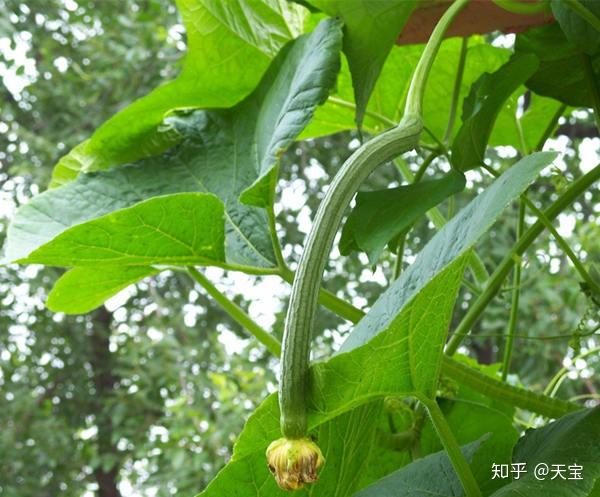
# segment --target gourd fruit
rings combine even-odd
[[[407,97],[404,115],[398,126],[378,135],[358,148],[337,173],[317,211],[313,226],[308,236],[294,281],[285,323],[282,353],[279,398],[281,414],[280,423],[283,437],[272,443],[267,450],[268,465],[280,487],[287,490],[301,488],[304,484],[316,481],[318,470],[324,462],[320,449],[307,435],[307,392],[309,381],[310,346],[319,290],[324,269],[345,210],[361,184],[379,165],[415,148],[418,144],[423,126],[421,110],[425,83],[444,35],[451,21],[469,0],[456,0],[440,19],[429,40],[415,70]]]

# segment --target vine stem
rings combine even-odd
[[[392,277],[392,281],[397,280],[400,275],[402,271],[402,265],[405,245],[408,234],[411,228],[409,227],[401,232],[398,237],[398,240],[396,250],[396,256],[394,262]]]
[[[552,235],[555,240],[571,261],[579,274],[594,292],[600,294],[600,287],[590,275],[580,260],[563,237],[559,233],[542,211],[537,208],[530,199],[524,199],[528,206],[536,215]]]
[[[513,279],[513,287],[511,301],[511,307],[504,351],[502,367],[502,380],[506,381],[508,377],[514,344],[516,324],[517,320],[520,295],[521,276],[522,264],[520,260],[514,268]],[[525,203],[522,199],[519,203],[519,210],[517,226],[517,241],[523,236],[525,215]]]
[[[461,450],[459,445],[436,400],[425,398],[418,398],[426,408],[431,420],[457,474],[465,491],[466,497],[481,497],[482,493],[468,463]]]
[[[581,408],[579,405],[528,390],[508,384],[447,356],[442,357],[442,373],[449,378],[485,396],[516,407],[551,418],[558,418]]]
[[[423,52],[420,58],[412,78],[407,97],[405,111],[405,115],[422,115],[422,106],[424,93],[428,76],[444,36],[448,28],[456,16],[467,4],[469,0],[455,0],[452,4],[445,12],[435,27]]]
[[[381,164],[417,146],[423,126],[421,116],[422,102],[425,84],[435,57],[448,27],[460,10],[467,4],[468,0],[456,0],[444,14],[436,26],[415,69],[408,93],[404,116],[398,126],[378,135],[355,151],[337,173],[317,211],[312,228],[308,235],[293,284],[285,325],[282,352],[279,400],[281,411],[281,429],[285,438],[294,439],[307,437],[307,405],[306,392],[309,379],[310,345],[316,310],[318,293],[322,277],[334,239],[345,210],[359,187],[369,174]]]
[[[570,401],[585,400],[600,400],[600,394],[595,393],[597,394],[583,394],[574,396],[569,399]]]
[[[248,331],[274,355],[277,356],[281,353],[281,346],[278,340],[265,330],[249,317],[247,313],[216,288],[208,278],[193,267],[188,267],[187,272],[234,320]]]
[[[318,302],[335,313],[339,316],[349,321],[356,323],[361,319],[364,313],[346,301],[338,297],[324,288],[320,288],[318,292]],[[286,265],[282,267],[276,266],[277,267],[260,268],[249,266],[213,262],[211,265],[227,271],[241,272],[246,274],[260,276],[277,276],[291,285],[294,279],[295,273]],[[180,266],[171,266],[170,269],[174,271],[181,271]]]
[[[488,281],[487,285],[456,328],[446,348],[446,354],[450,355],[454,354],[475,323],[479,318],[489,303],[498,292],[504,280],[512,268],[515,262],[527,249],[544,229],[545,223],[538,219],[521,237],[501,262]],[[600,164],[571,184],[551,206],[547,208],[544,214],[547,220],[552,221],[581,194],[594,183],[600,179]]]
[[[273,249],[275,255],[275,259],[279,268],[282,269],[287,267],[284,259],[280,242],[277,234],[276,219],[273,202],[271,202],[267,210],[269,229],[271,237]]]
[[[567,107],[566,104],[561,104],[555,113],[552,117],[539,140],[534,150],[539,151],[543,150],[546,141],[551,137],[555,130],[559,122],[560,117],[563,115]]]

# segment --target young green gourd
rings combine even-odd
[[[279,390],[279,400],[281,412],[280,424],[283,437],[271,443],[267,450],[268,466],[280,487],[286,490],[295,490],[318,479],[318,471],[325,461],[318,446],[308,436],[307,407],[307,387],[309,380],[310,345],[319,289],[324,269],[345,210],[361,184],[379,165],[415,148],[418,144],[423,125],[421,108],[426,80],[445,33],[452,20],[469,0],[456,0],[440,19],[427,44],[413,75],[406,103],[404,116],[397,127],[388,130],[370,140],[362,146],[346,161],[333,180],[318,210],[300,261],[293,286],[285,324],[281,362],[281,374]]]

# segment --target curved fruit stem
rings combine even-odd
[[[285,325],[282,355],[279,399],[281,410],[281,428],[284,436],[291,439],[304,438],[307,430],[306,395],[310,353],[310,345],[320,283],[331,248],[345,210],[361,184],[372,171],[382,163],[412,149],[418,144],[422,127],[421,112],[425,83],[446,30],[455,16],[466,4],[468,0],[456,0],[442,17],[433,32],[415,70],[408,93],[404,116],[399,125],[377,136],[358,149],[345,163],[335,177],[317,212],[312,229],[308,236],[294,282]]]

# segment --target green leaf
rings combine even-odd
[[[527,473],[521,475],[520,479],[513,481],[493,494],[493,497],[549,497],[587,497],[593,489],[595,480],[600,477],[600,454],[598,448],[600,444],[600,406],[593,409],[581,410],[563,417],[544,427],[534,430],[529,430],[517,444],[513,453],[513,463],[526,463]],[[537,464],[547,464],[551,470],[544,480],[538,480],[534,474]],[[582,465],[582,479],[568,479],[571,465]],[[559,464],[565,465],[564,479],[552,472],[552,467]]]
[[[82,170],[88,170],[93,162],[92,156],[86,152],[89,145],[90,140],[88,139],[76,146],[67,154],[61,158],[54,168],[49,188],[56,188],[74,180]],[[177,139],[174,136],[174,141]]]
[[[67,229],[48,242],[39,246],[25,258],[16,261],[23,263],[36,263],[61,266],[132,265],[172,264],[197,265],[224,262],[224,204],[214,195],[199,193],[182,193],[174,195],[153,198]]]
[[[282,0],[239,0],[235,2],[223,2],[219,0],[177,0],[177,4],[186,28],[188,49],[182,71],[177,78],[136,101],[103,124],[93,135],[60,161],[54,173],[51,186],[58,186],[73,179],[77,171],[91,171],[110,167],[160,153],[178,142],[177,134],[161,126],[162,120],[175,110],[195,108],[231,107],[252,91],[276,54],[287,42],[301,33],[305,12],[302,7]]]
[[[465,208],[434,236],[414,262],[377,301],[369,312],[355,328],[340,351],[329,360],[312,364],[309,391],[309,429],[313,431],[345,412],[384,396],[434,395],[439,373],[440,358],[448,330],[456,295],[461,282],[465,258],[461,257],[495,221],[509,202],[523,192],[543,167],[551,162],[557,154],[545,152],[532,155],[517,163]],[[249,419],[235,447],[232,459],[201,495],[205,497],[228,495],[258,496],[284,495],[277,492],[265,464],[265,450],[269,443],[280,436],[278,401],[275,393],[261,405]],[[344,463],[329,459],[324,468],[322,478],[326,479],[326,472],[342,470]],[[327,487],[324,495],[335,495],[336,489]]]
[[[481,165],[484,159],[486,148],[496,119],[506,101],[537,69],[539,65],[537,57],[531,53],[515,57],[493,73],[485,73],[474,83],[468,96],[464,101],[463,106],[462,124],[454,140],[452,147],[452,163],[459,170],[464,171]]]
[[[315,411],[322,413],[333,413],[364,401],[374,395],[408,395],[416,393],[432,397],[437,385],[442,349],[447,335],[454,302],[462,277],[465,257],[458,256],[444,268],[429,273],[430,278],[419,288],[413,288],[414,282],[401,276],[378,299],[372,308],[354,329],[339,351],[327,362],[315,364],[312,369],[313,373],[311,405]],[[424,249],[411,268],[421,262],[428,253]],[[433,260],[425,264],[432,270],[436,266]],[[364,330],[374,331],[368,338]],[[382,305],[388,305],[383,312]]]
[[[360,127],[372,92],[386,59],[398,36],[419,0],[389,0],[385,3],[378,0],[311,0],[313,4],[332,16],[340,16],[345,23],[344,51],[347,56],[354,89],[354,100],[356,104],[356,123]]]
[[[461,41],[460,39],[454,39],[454,45],[449,45],[445,52],[445,59],[442,52],[436,57],[428,83],[425,95],[424,106],[425,125],[440,139],[445,135],[452,100],[453,84],[456,78]],[[493,73],[508,60],[511,54],[509,50],[485,44],[482,40],[475,39],[472,46],[470,40],[467,52],[464,71],[457,102],[463,102],[475,81],[485,72]],[[458,126],[454,126],[453,135],[455,136],[458,131]]]
[[[595,28],[579,14],[573,10],[570,6],[559,0],[552,0],[551,5],[552,11],[567,39],[585,53],[592,55],[598,52],[600,45],[600,32]],[[600,18],[600,3],[596,0],[576,0],[596,17]]]
[[[540,152],[525,157],[510,168],[488,188],[465,207],[438,232],[423,249],[413,264],[402,273],[401,277],[392,284],[388,290],[379,297],[368,314],[353,330],[342,346],[341,352],[347,352],[365,344],[389,325],[395,316],[394,310],[401,308],[403,304],[413,298],[436,275],[472,247],[481,236],[485,233],[511,201],[525,190],[543,168],[551,163],[558,155],[553,152]]]
[[[396,237],[430,209],[450,196],[463,190],[465,185],[465,179],[463,174],[453,170],[441,179],[420,182],[415,184],[402,186],[396,188],[369,192],[359,192],[356,197],[356,205],[349,216],[343,228],[340,243],[340,251],[344,256],[355,250],[361,250],[367,253],[371,263],[375,264],[386,244]]]
[[[376,436],[377,420],[382,411],[382,401],[367,403],[324,424],[319,428],[318,437],[319,445],[325,448],[324,456],[329,468],[325,468],[320,475],[319,484],[310,489],[310,497],[325,497],[350,495],[358,488],[363,474],[369,465],[370,461],[370,456],[376,444]]]
[[[414,422],[414,414],[408,403],[404,404],[404,400],[398,397],[388,398],[384,399],[384,407],[377,422],[377,435],[370,452],[368,465],[361,474],[358,488],[363,488],[379,480],[400,468],[405,466],[413,461],[409,450],[399,450],[393,437],[400,433],[411,429]],[[390,399],[405,407],[405,410],[389,409]],[[395,434],[390,430],[390,419],[395,429]]]
[[[86,313],[100,306],[109,298],[130,285],[146,277],[158,274],[158,270],[151,267],[139,266],[108,266],[103,268],[91,267],[77,267],[68,271],[58,279],[48,297],[46,305],[49,309],[55,312],[64,312],[68,314],[81,314]]]
[[[9,229],[6,253],[9,260],[25,259],[35,250],[70,228],[155,196],[186,192],[209,192],[218,196],[225,205],[226,225],[225,261],[230,264],[263,268],[276,266],[265,210],[240,203],[239,199],[263,207],[271,204],[279,157],[309,121],[316,106],[326,99],[338,71],[342,35],[340,22],[332,19],[321,22],[312,34],[303,36],[284,48],[276,58],[253,94],[232,109],[194,112],[169,118],[168,122],[182,137],[181,144],[161,156],[145,159],[137,163],[91,174],[81,175],[73,182],[40,195],[18,211]],[[62,260],[70,258],[63,248]],[[185,263],[180,258],[170,263]],[[193,240],[183,239],[184,243],[191,244]]]
[[[539,69],[526,83],[528,88],[541,95],[554,98],[568,105],[590,107],[594,104],[585,75],[582,54],[579,48],[568,41],[558,25],[553,24],[548,26],[529,30],[524,33],[520,33],[516,38],[515,49],[516,53],[528,53],[535,54],[540,61]],[[600,52],[592,57],[592,65],[597,80],[600,76]]]
[[[450,460],[445,452],[441,451],[424,457],[385,477],[355,494],[355,497],[456,497],[463,495],[463,488],[453,468]],[[483,443],[488,444],[483,438],[462,448],[465,458],[470,461]]]

